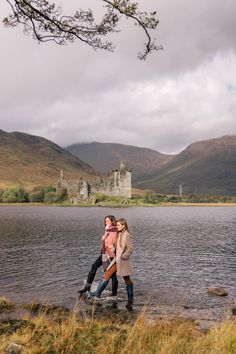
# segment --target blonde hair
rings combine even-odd
[[[126,229],[129,233],[129,230],[127,222],[124,218],[119,218],[118,220],[117,218],[117,223],[119,222],[120,224],[124,226],[124,231],[123,229],[120,233],[118,230],[118,234],[119,233],[122,235],[125,230],[126,232]],[[121,237],[120,235],[119,242],[119,246],[122,247],[121,241]]]

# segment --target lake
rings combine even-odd
[[[0,296],[4,296],[17,303],[25,303],[34,300],[73,307],[77,298],[77,291],[82,285],[91,265],[99,254],[100,237],[103,232],[103,217],[108,214],[126,218],[135,242],[135,250],[132,258],[135,272],[132,278],[134,282],[135,298],[134,308],[139,309],[148,302],[151,310],[157,313],[178,313],[212,320],[224,317],[236,296],[236,207],[150,207],[142,208],[66,207],[14,206],[0,206]],[[214,297],[207,294],[207,287],[225,287],[230,294],[226,297]],[[123,299],[117,306],[124,307],[126,297],[123,278],[119,278],[119,296]],[[102,276],[102,270],[96,276],[97,282]]]

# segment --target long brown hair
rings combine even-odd
[[[129,230],[127,222],[124,218],[120,218],[116,221],[118,222],[125,227],[124,228],[120,233],[118,230],[118,234],[120,234],[119,240],[119,244],[121,248],[122,246],[122,238],[123,232],[127,230],[129,233]]]
[[[124,230],[125,231],[126,229],[129,233],[129,231],[128,225],[126,219],[122,218],[120,218],[117,220],[115,221],[118,222],[125,227]]]
[[[104,217],[104,224],[106,227],[106,218],[109,218],[112,223],[113,226],[116,226],[116,222],[117,222],[115,217],[112,215],[108,215]]]

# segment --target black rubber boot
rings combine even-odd
[[[90,291],[91,287],[91,284],[87,283],[85,283],[84,287],[82,289],[78,290],[78,293],[83,294],[87,291]]]
[[[112,292],[111,296],[117,296],[118,285],[118,281],[116,276],[114,277],[112,277]]]

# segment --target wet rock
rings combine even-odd
[[[26,327],[28,325],[28,321],[24,320],[11,320],[7,321],[2,321],[0,325],[0,335],[2,334],[13,333],[17,331],[17,330],[23,328],[21,327]]]
[[[5,349],[4,354],[19,354],[23,353],[23,345],[19,343],[12,342],[9,346]]]
[[[14,304],[12,303],[7,299],[3,297],[0,297],[0,312],[3,311],[7,310],[11,310],[14,306]]]
[[[208,292],[209,295],[222,296],[226,296],[228,295],[228,291],[226,289],[222,288],[208,288],[207,292]]]
[[[191,310],[195,308],[196,307],[194,307],[190,305],[183,305],[183,309],[191,309]]]
[[[7,308],[7,304],[6,299],[2,298],[0,298],[0,311],[6,309]]]

